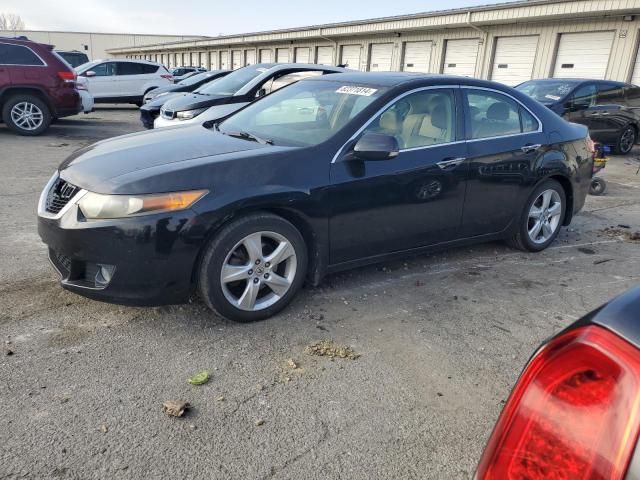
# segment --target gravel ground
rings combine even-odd
[[[58,164],[74,150],[96,140],[141,129],[135,108],[98,108],[93,114],[60,120],[44,137],[16,137],[0,125],[0,160],[4,173],[0,179],[0,373],[0,479],[26,478],[119,479],[131,478],[276,479],[470,479],[502,405],[527,358],[542,341],[593,308],[640,281],[640,245],[603,229],[622,224],[640,231],[640,177],[631,158],[614,157],[603,174],[611,188],[605,197],[589,197],[585,209],[550,249],[539,254],[525,254],[494,243],[369,267],[328,277],[319,288],[305,290],[284,313],[264,322],[246,325],[231,323],[210,314],[201,303],[159,308],[131,308],[98,303],[61,290],[36,232],[36,204],[39,192]],[[360,357],[347,359],[311,356],[304,347],[323,338],[352,347]],[[190,401],[192,408],[183,418],[170,418],[161,411],[164,400]],[[212,376],[203,386],[188,385],[187,378],[205,368]]]

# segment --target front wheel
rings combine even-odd
[[[636,141],[637,134],[635,128],[631,126],[627,126],[621,133],[618,139],[615,150],[616,150],[616,153],[623,154],[628,154],[632,149]]]
[[[239,219],[226,226],[208,245],[201,262],[198,281],[200,294],[208,306],[221,315],[234,321],[245,322],[260,320],[270,317],[287,306],[301,287],[306,274],[307,264],[307,250],[303,237],[291,223],[280,217],[267,213],[257,213]]]
[[[558,235],[565,216],[566,208],[566,196],[563,188],[557,181],[549,179],[538,186],[531,194],[522,212],[516,232],[508,241],[511,246],[520,250],[536,252],[546,249],[555,239]]]

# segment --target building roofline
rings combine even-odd
[[[106,32],[67,31],[47,30],[22,29],[18,29],[16,30],[3,30],[0,35],[4,37],[8,35],[27,34],[27,36],[29,32],[38,33],[61,34],[74,34],[97,35],[108,35],[121,36],[125,35],[134,36],[169,37],[181,37],[197,39],[204,39],[217,38],[215,37],[200,35],[176,34],[175,35],[169,34],[138,33],[128,33]]]
[[[219,44],[250,43],[259,43],[270,41],[299,39],[301,37],[288,37],[287,34],[310,32],[305,38],[335,37],[357,35],[359,32],[339,33],[323,32],[324,30],[337,29],[367,25],[373,25],[438,17],[457,17],[459,21],[450,23],[459,26],[471,26],[470,18],[461,19],[461,15],[479,14],[483,12],[510,9],[529,8],[557,4],[574,4],[586,2],[590,0],[518,0],[510,2],[504,2],[467,7],[409,14],[314,25],[299,27],[208,37],[200,39],[141,45],[134,47],[121,47],[107,50],[111,53],[125,53],[143,48],[161,47],[165,49],[175,48],[214,47]],[[266,37],[268,36],[281,36],[282,38],[251,40],[252,37]],[[478,24],[499,23],[507,23],[498,20],[492,21],[486,20]],[[640,8],[631,7],[622,10],[640,12]],[[430,27],[412,27],[412,29],[436,28]],[[446,24],[441,23],[437,27],[446,28]],[[556,14],[552,17],[558,17],[562,15]]]

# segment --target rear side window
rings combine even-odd
[[[30,48],[20,45],[0,44],[0,64],[7,65],[39,66],[43,66],[44,63]]]
[[[156,65],[146,64],[141,64],[142,66],[142,73],[145,74],[149,74],[156,73],[159,69],[160,67]]]
[[[116,73],[118,76],[127,75],[139,75],[143,73],[142,64],[131,62],[117,62],[117,68]]]
[[[618,104],[624,102],[624,95],[623,86],[618,84],[605,83],[597,84],[597,97],[596,104]]]
[[[469,116],[467,123],[470,134],[468,136],[472,139],[479,139],[503,136],[529,132],[538,130],[538,121],[525,109],[521,107],[519,103],[508,97],[497,92],[466,90],[466,97],[468,105]]]

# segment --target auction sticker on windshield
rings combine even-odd
[[[338,93],[365,96],[370,96],[374,94],[378,89],[364,87],[352,86],[342,86],[335,92]]]

